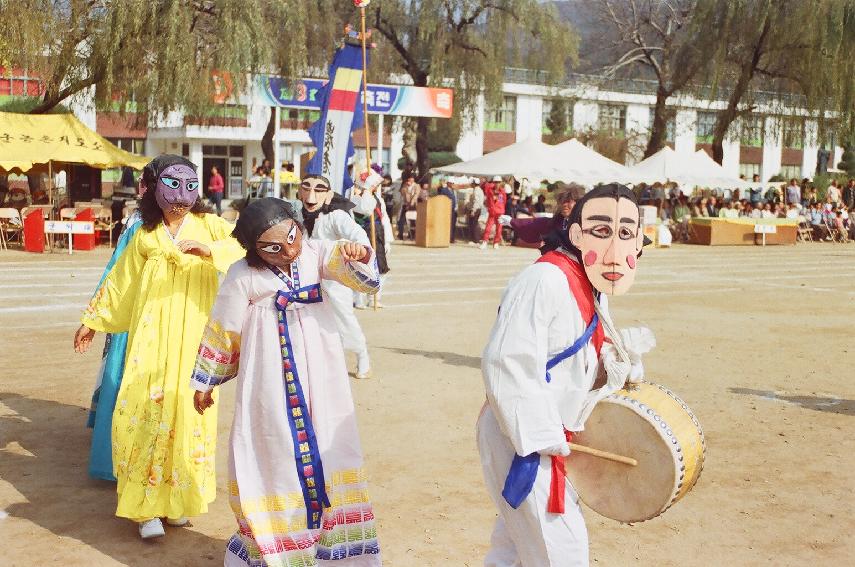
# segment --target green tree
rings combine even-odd
[[[554,145],[568,139],[567,133],[571,130],[571,126],[568,122],[568,107],[574,103],[570,100],[557,98],[550,101],[550,110],[546,120],[546,128],[550,131],[544,140]]]
[[[0,19],[4,27],[1,55],[13,66],[24,68],[44,81],[44,93],[39,104],[30,109],[32,113],[44,113],[82,91],[96,86],[96,103],[99,108],[112,108],[114,95],[136,102],[136,111],[157,114],[179,109],[189,113],[200,112],[214,105],[215,85],[214,76],[228,77],[236,93],[245,88],[250,74],[262,70],[273,70],[292,76],[301,76],[311,62],[310,49],[331,20],[320,17],[329,12],[331,0],[308,2],[296,0],[99,0],[0,0]]]
[[[835,122],[842,133],[851,132],[854,97],[852,62],[855,50],[852,40],[855,35],[855,2],[851,0],[825,0],[821,2],[805,2],[801,0],[715,0],[715,13],[726,49],[717,51],[711,58],[713,91],[711,96],[720,96],[726,100],[726,106],[718,112],[713,134],[713,158],[720,164],[723,158],[723,142],[733,122],[754,112],[760,103],[805,107],[823,119],[827,111],[839,112],[840,119]]]
[[[558,84],[563,80],[567,63],[576,60],[576,37],[572,30],[558,18],[553,5],[534,0],[383,0],[370,3],[368,10],[368,19],[379,45],[375,51],[371,78],[378,72],[387,80],[393,80],[403,72],[414,85],[420,87],[453,84],[455,91],[455,114],[467,121],[479,107],[480,97],[485,94],[489,102],[494,102],[501,94],[505,67],[514,65],[546,71],[551,83]],[[423,176],[430,167],[428,153],[430,119],[418,117],[415,121],[417,165],[418,172]]]
[[[594,6],[596,18],[609,34],[602,40],[614,61],[605,67],[605,77],[628,76],[652,77],[657,82],[652,123],[644,153],[645,158],[654,154],[666,145],[668,120],[673,117],[673,109],[667,107],[668,100],[679,92],[688,90],[702,78],[702,73],[709,65],[711,51],[725,49],[719,38],[719,14],[710,1],[687,0],[664,0],[655,2],[632,0],[598,0]]]

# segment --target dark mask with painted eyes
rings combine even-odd
[[[261,234],[255,244],[256,252],[260,258],[269,264],[284,270],[298,258],[302,249],[302,233],[299,226],[293,220],[288,219],[271,227]]]
[[[159,175],[155,188],[155,197],[158,204],[163,211],[181,215],[187,214],[199,198],[199,182],[197,172],[192,168],[183,164],[176,164],[165,168]]]

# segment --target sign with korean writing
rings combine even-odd
[[[432,88],[401,85],[379,85],[369,84],[367,92],[368,113],[421,117],[451,118],[453,109],[453,90],[444,88]],[[327,81],[318,79],[303,79],[293,83],[281,77],[262,75],[257,78],[257,89],[259,96],[267,105],[290,108],[321,109],[319,93]]]
[[[45,233],[56,234],[94,234],[94,222],[90,221],[54,221],[45,221],[44,230]]]
[[[776,225],[772,224],[754,224],[754,230],[755,234],[774,234],[778,231]]]

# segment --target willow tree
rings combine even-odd
[[[653,118],[644,155],[649,157],[664,147],[666,141],[667,125],[674,112],[667,105],[669,99],[679,92],[688,90],[703,79],[700,74],[709,67],[711,52],[726,48],[719,38],[720,16],[709,1],[687,0],[663,0],[655,1],[633,0],[598,0],[587,8],[593,9],[595,16],[609,33],[603,40],[603,49],[610,51],[612,61],[604,70],[607,77],[632,75],[652,78],[656,83],[656,99],[653,109]]]
[[[275,62],[276,71],[299,77],[308,64],[312,30],[318,26],[318,8],[326,3],[295,0],[97,0],[0,0],[0,19],[3,23],[3,56],[11,66],[22,68],[43,81],[44,94],[30,112],[43,113],[94,85],[98,108],[111,108],[115,97],[135,101],[137,112],[160,113],[181,109],[190,114],[213,106],[219,84],[212,79],[218,75],[238,93],[245,87],[250,73],[267,69]]]
[[[374,29],[378,47],[375,51],[372,71],[391,75],[404,73],[415,86],[453,86],[455,93],[455,113],[471,126],[483,94],[489,103],[500,100],[505,68],[515,66],[544,71],[550,82],[557,85],[563,80],[568,63],[576,59],[576,36],[568,26],[561,21],[552,5],[533,0],[379,0],[370,4],[367,10],[370,27]],[[415,120],[417,165],[418,172],[423,176],[430,167],[428,155],[430,118],[419,118]]]
[[[821,2],[805,2],[801,0],[715,0],[726,50],[719,52],[713,66],[716,72],[712,83],[718,86],[718,94],[726,100],[726,105],[718,112],[713,134],[713,158],[721,164],[723,157],[723,142],[732,124],[739,118],[755,111],[760,103],[780,103],[792,106],[793,95],[799,95],[796,103],[819,116],[821,125],[828,111],[839,112],[838,127],[852,124],[854,80],[852,62],[855,55],[855,2],[851,0],[825,0]]]

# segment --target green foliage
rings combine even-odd
[[[334,1],[264,0],[104,0],[97,2],[86,0],[16,0],[0,4],[0,20],[4,25],[4,47],[0,52],[14,66],[24,68],[45,81],[44,103],[32,111],[43,112],[90,86],[97,85],[96,94],[98,107],[110,109],[115,97],[136,101],[138,111],[156,114],[182,108],[192,114],[214,105],[215,76],[226,77],[236,94],[244,87],[251,72],[278,71],[298,77],[313,64],[328,60],[332,48]],[[322,45],[315,45],[325,37],[330,39]]]
[[[461,120],[457,116],[450,119],[435,119],[431,120],[431,125],[428,131],[428,148],[429,152],[455,152],[460,135]],[[431,161],[432,167],[439,167],[436,163]]]
[[[488,104],[496,104],[501,97],[505,66],[517,66],[544,71],[555,85],[563,81],[567,64],[576,60],[577,38],[571,29],[560,20],[553,5],[535,0],[460,0],[453,2],[446,0],[382,0],[371,3],[367,9],[368,25],[374,29],[378,47],[373,54],[371,80],[392,80],[400,83],[400,73],[405,73],[415,86],[437,86],[454,85],[454,113],[465,129],[474,125],[482,94],[486,96]],[[428,141],[421,139],[427,130],[422,124],[416,145],[420,172],[428,167]]]
[[[429,159],[432,167],[441,167],[462,161],[460,157],[456,155],[453,151],[448,151],[444,152],[429,152]]]
[[[31,97],[13,97],[0,97],[0,112],[7,112],[25,114],[29,113],[40,104],[40,101]],[[66,106],[59,104],[49,111],[50,114],[63,114],[72,112]]]
[[[569,139],[568,133],[571,129],[571,125],[568,122],[568,105],[572,105],[573,101],[565,99],[552,99],[549,113],[546,120],[546,127],[550,133],[544,136],[544,141],[551,144],[556,144]]]
[[[837,167],[845,171],[850,175],[855,176],[855,146],[847,145],[842,155],[841,160]]]

